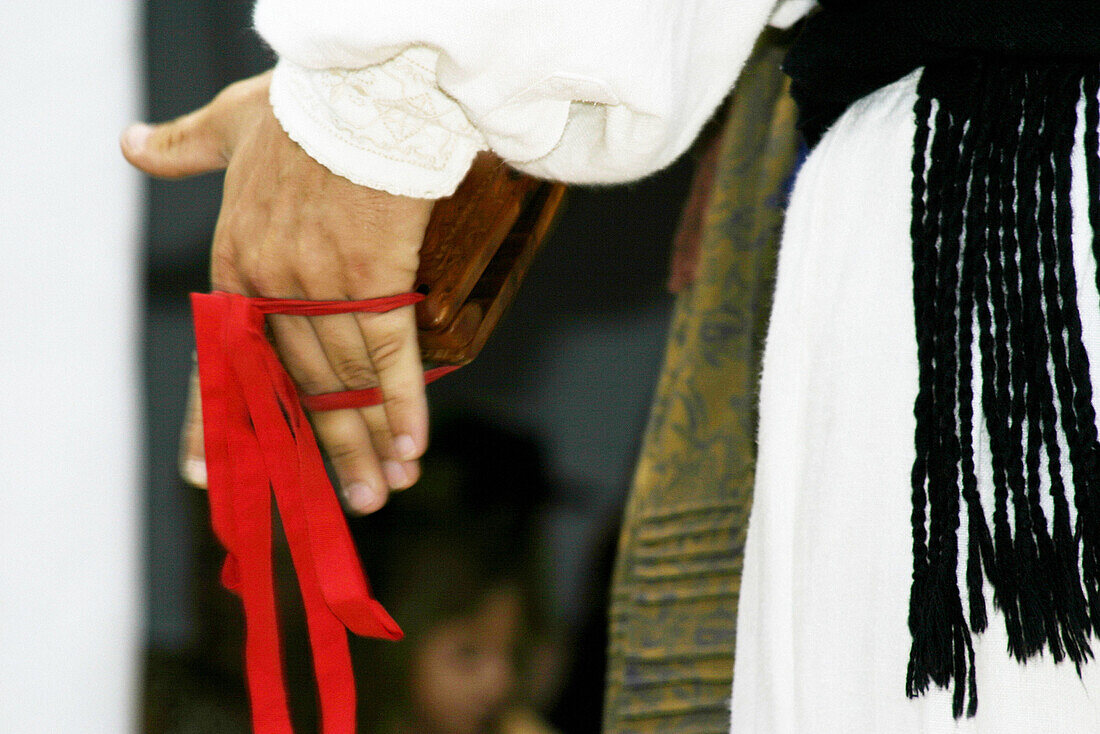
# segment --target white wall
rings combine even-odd
[[[117,135],[138,111],[138,7],[132,0],[89,2],[54,0],[5,0],[0,5],[0,212],[0,732],[125,732],[135,729],[137,656],[141,639],[135,370],[136,269],[139,217],[139,180],[118,154]]]

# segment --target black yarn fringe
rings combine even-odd
[[[1080,101],[1084,98],[1084,140],[1094,252],[1100,262],[1100,109],[1100,68],[1096,63],[980,61],[926,67],[918,87],[913,165],[912,224],[914,299],[920,382],[914,408],[916,456],[912,471],[913,578],[908,622],[912,637],[906,689],[910,698],[924,693],[930,685],[953,686],[953,716],[976,714],[977,694],[972,634],[984,631],[989,623],[983,584],[988,581],[1006,626],[1010,654],[1022,662],[1042,652],[1080,666],[1093,655],[1089,640],[1100,628],[1100,456],[1088,358],[1082,338],[1072,244],[1071,167]],[[979,401],[990,446],[994,495],[990,515],[982,505],[975,468],[975,399]],[[964,508],[967,540],[965,567],[966,613],[959,584],[959,532]],[[1049,496],[1052,517],[1044,512],[1044,495]]]

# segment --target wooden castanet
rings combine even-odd
[[[487,153],[480,154],[454,195],[436,202],[421,251],[415,289],[426,297],[415,309],[422,359],[435,364],[466,364],[476,356],[512,301],[540,245],[544,241],[564,196],[565,186],[528,177],[509,168],[498,158]]]

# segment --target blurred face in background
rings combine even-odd
[[[508,701],[516,681],[516,654],[523,614],[522,597],[517,589],[508,587],[492,591],[472,615],[445,622],[427,631],[414,654],[411,670],[412,704],[419,731],[429,734],[480,734],[493,731],[497,718]]]

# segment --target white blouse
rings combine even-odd
[[[515,167],[541,177],[579,183],[611,183],[639,178],[672,163],[686,148],[732,86],[756,38],[771,16],[777,0],[557,0],[553,2],[486,0],[258,0],[255,27],[279,57],[270,91],[275,114],[290,136],[327,168],[357,183],[408,196],[435,198],[452,193],[478,150],[491,149]],[[785,0],[773,15],[773,25],[787,25],[805,13],[814,0]]]

